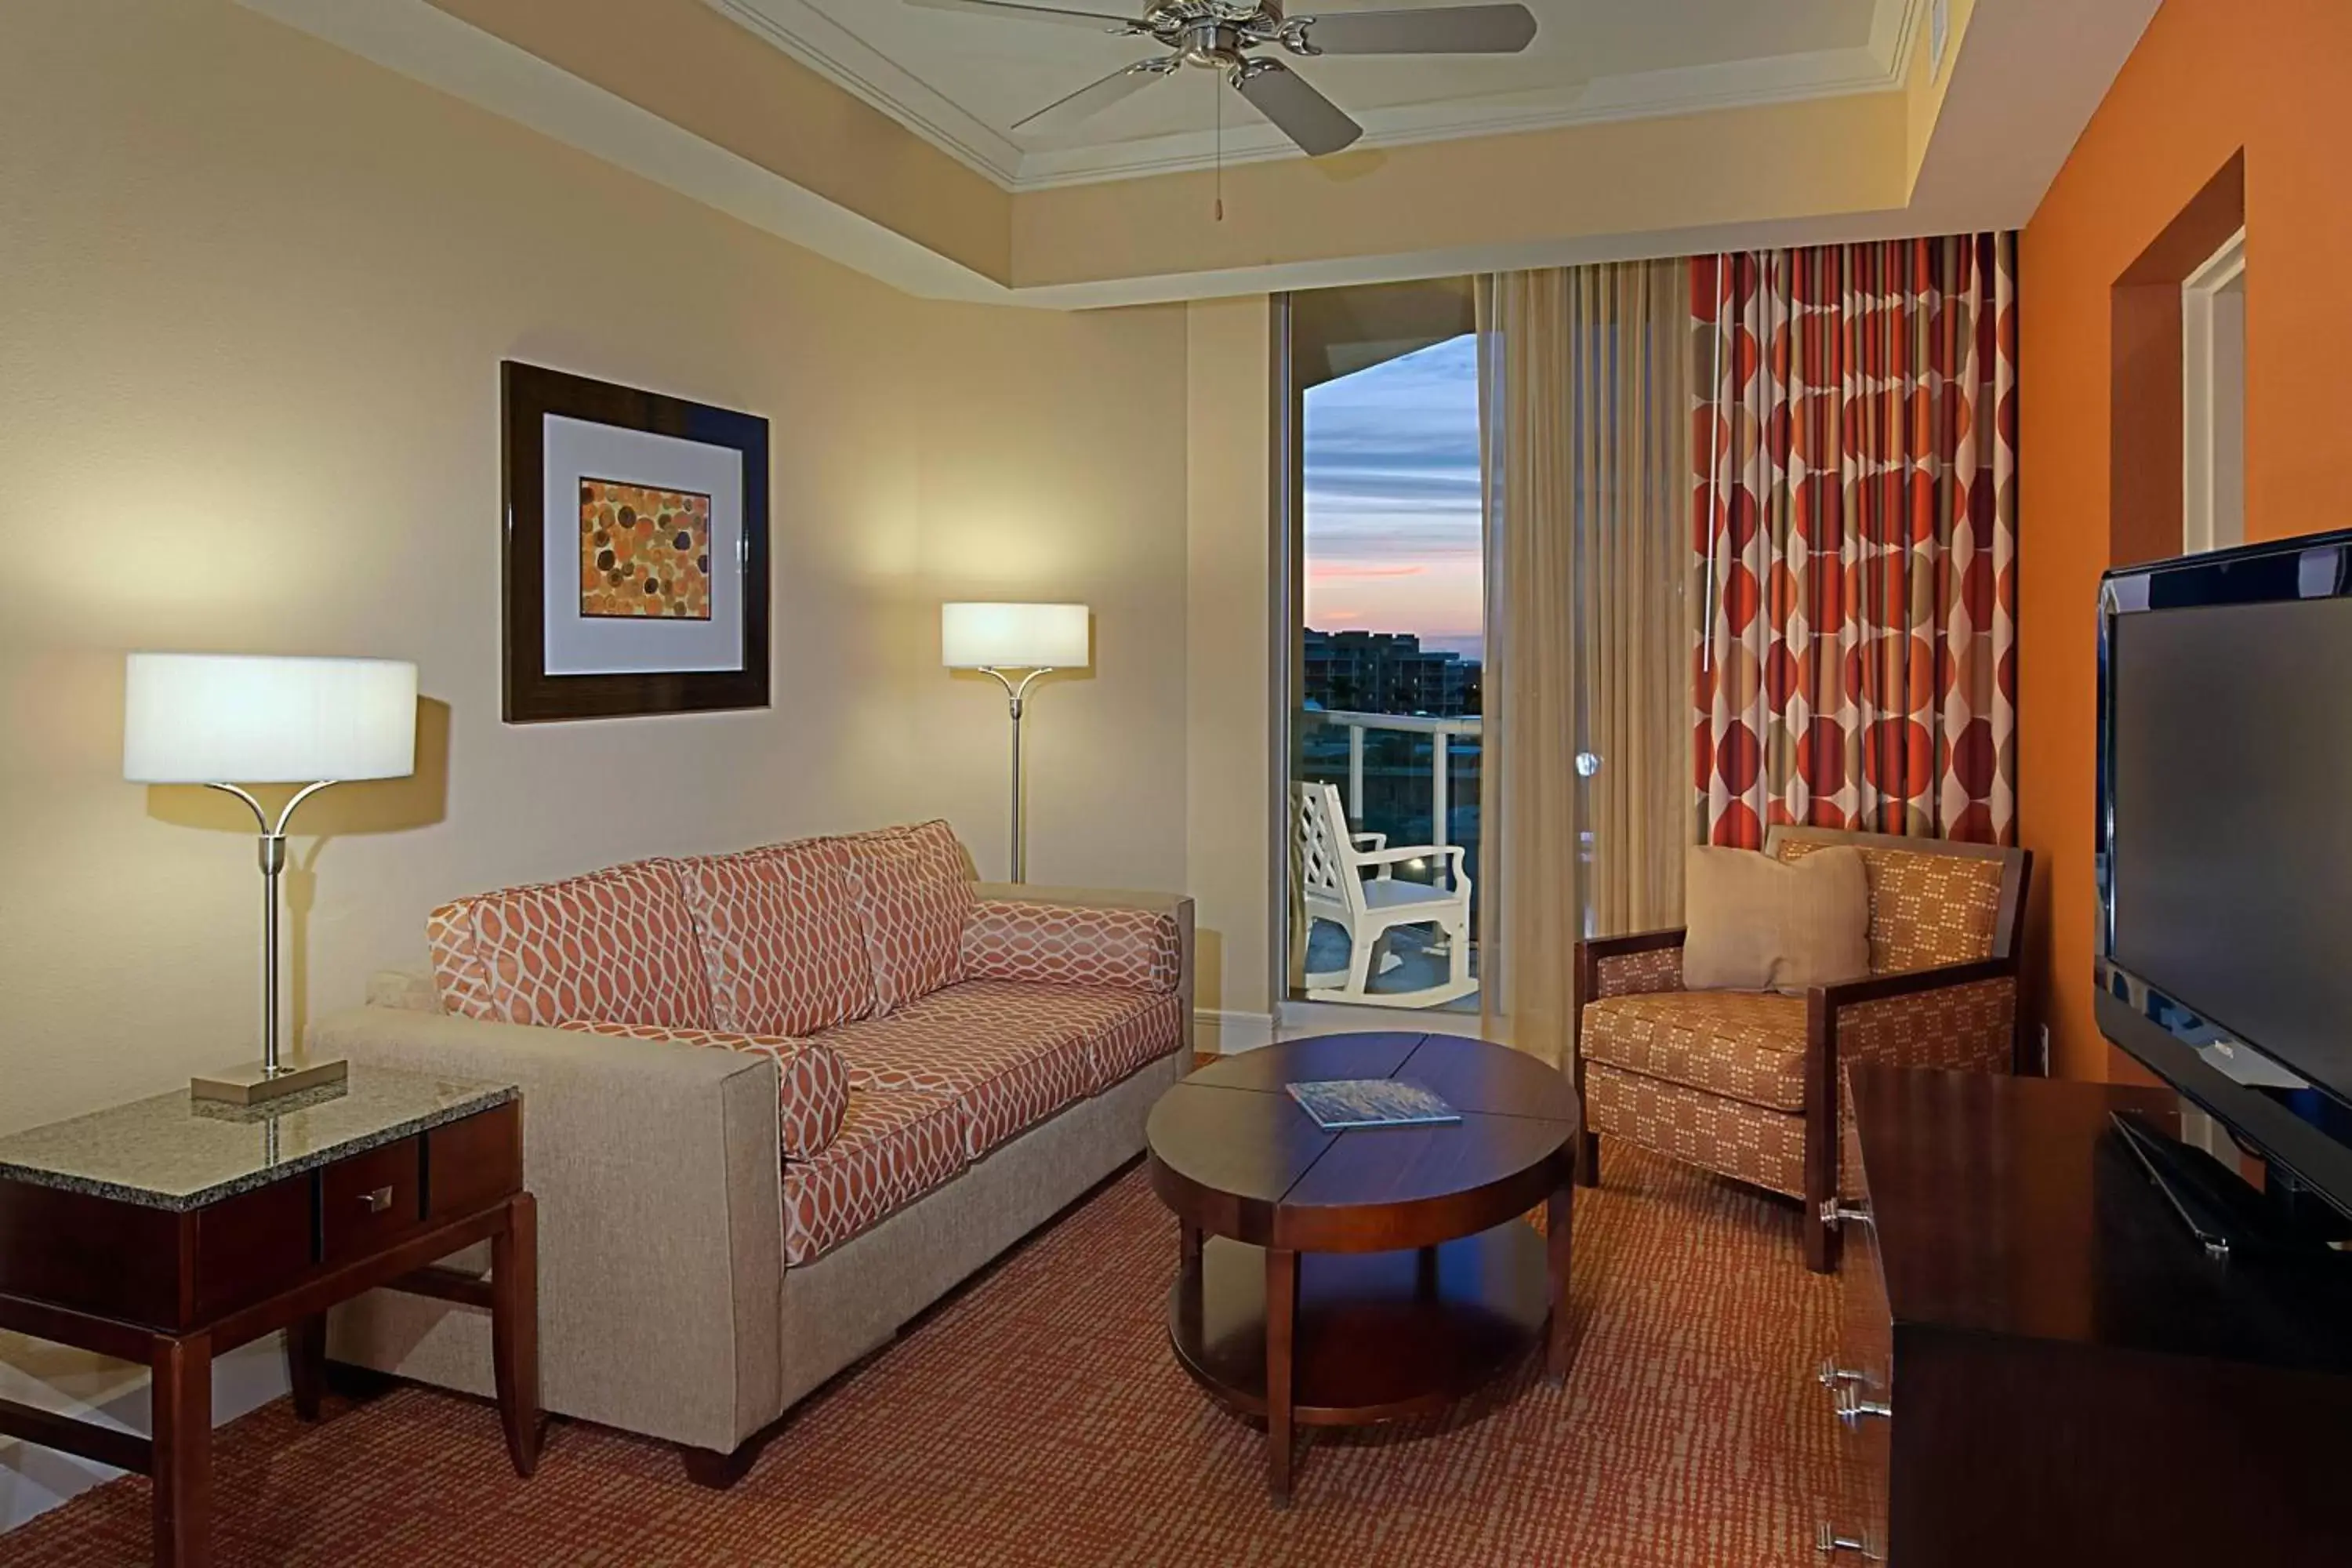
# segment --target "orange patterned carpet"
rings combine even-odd
[[[541,1565],[792,1564],[845,1568],[972,1568],[976,1565],[1376,1565],[1398,1567],[1805,1564],[1832,1486],[1835,1429],[1811,1371],[1834,1344],[1837,1286],[1801,1268],[1792,1206],[1612,1144],[1600,1192],[1579,1192],[1573,1297],[1581,1320],[1577,1365],[1564,1390],[1547,1388],[1529,1368],[1449,1421],[1349,1436],[1320,1435],[1302,1454],[1297,1505],[1282,1513],[1267,1506],[1260,1436],[1213,1407],[1170,1358],[1162,1321],[1176,1229],[1137,1170],[1121,1176],[800,1412],[731,1492],[688,1484],[671,1449],[587,1426],[555,1423],[536,1480],[514,1479],[488,1405],[406,1386],[303,1426],[281,1400],[224,1430],[215,1463],[220,1564]],[[147,1560],[148,1484],[131,1478],[95,1490],[0,1539],[0,1563],[24,1568],[113,1568]]]

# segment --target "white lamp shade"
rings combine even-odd
[[[127,657],[123,776],[141,783],[304,783],[406,776],[415,771],[416,668],[405,661],[349,658],[133,653]]]
[[[1085,668],[1090,664],[1088,606],[1077,604],[950,603],[942,605],[941,627],[942,664],[950,668]]]

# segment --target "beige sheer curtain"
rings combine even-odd
[[[1696,834],[1690,760],[1689,448],[1691,322],[1687,263],[1676,259],[1499,274],[1478,280],[1482,428],[1486,495],[1486,665],[1484,758],[1482,994],[1488,1034],[1555,1063],[1566,1065],[1579,938],[1678,923],[1684,848]]]

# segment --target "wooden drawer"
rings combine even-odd
[[[424,1184],[425,1137],[419,1135],[345,1159],[324,1168],[320,1184],[320,1212],[318,1232],[321,1262],[331,1268],[388,1246],[407,1233],[422,1229],[426,1222]]]
[[[428,1217],[436,1224],[457,1218],[522,1191],[522,1163],[520,1102],[512,1102],[429,1131],[425,1136]]]
[[[194,1300],[190,1324],[205,1321],[271,1296],[299,1282],[313,1268],[313,1177],[307,1173],[289,1177],[202,1208],[193,1215],[194,1236]]]

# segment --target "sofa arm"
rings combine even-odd
[[[1580,1005],[1602,998],[1682,990],[1684,929],[1675,928],[1614,937],[1591,939],[1579,942]]]
[[[808,1160],[821,1152],[837,1135],[848,1106],[849,1079],[845,1065],[832,1047],[810,1039],[781,1036],[761,1036],[664,1026],[567,1020],[556,1027],[597,1036],[735,1050],[764,1056],[777,1062],[780,1076],[779,1137],[781,1154],[786,1160]]]
[[[553,1411],[698,1447],[727,1451],[777,1414],[782,1387],[779,1320],[782,1237],[778,1131],[779,1062],[766,1055],[485,1022],[385,1007],[362,1007],[320,1019],[307,1031],[307,1048],[371,1066],[520,1084],[523,1094],[524,1180],[538,1200],[541,1344],[544,1402]],[[376,1292],[338,1315],[333,1349],[341,1358],[467,1392],[488,1391],[490,1366],[487,1315],[447,1302]]]
[[[983,884],[963,932],[961,952],[965,978],[1096,985],[1191,995],[1191,900],[1160,895]]]

